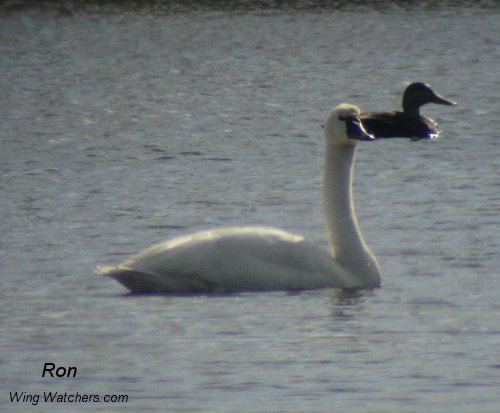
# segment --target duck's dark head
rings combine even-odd
[[[456,103],[434,92],[429,85],[421,82],[416,82],[409,85],[406,89],[403,95],[403,101],[402,103],[404,112],[409,114],[418,115],[420,107],[428,103],[432,103],[444,105],[455,105]]]

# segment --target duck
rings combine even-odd
[[[343,103],[332,109],[324,124],[324,134],[326,145],[323,191],[324,222],[329,250],[321,248],[306,240],[304,236],[273,227],[263,226],[235,226],[204,230],[177,237],[155,245],[115,266],[97,268],[100,273],[117,281],[133,293],[147,294],[227,294],[262,291],[292,291],[328,288],[336,288],[344,290],[378,288],[381,284],[381,271],[375,256],[364,240],[356,217],[352,191],[353,167],[357,143],[375,141],[374,137],[366,131],[360,119],[360,109],[355,105]]]
[[[403,111],[369,112],[361,114],[360,118],[366,130],[378,139],[383,138],[391,138],[395,137],[410,138],[414,140],[427,139],[432,139],[438,137],[440,133],[437,123],[432,119],[419,113],[420,109],[423,105],[430,103],[451,106],[456,105],[456,102],[450,100],[434,92],[430,85],[420,82],[410,83],[404,92],[402,101]]]

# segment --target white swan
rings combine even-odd
[[[359,120],[359,107],[347,104],[342,104],[333,109],[324,126],[326,142],[326,156],[324,182],[324,202],[325,224],[331,250],[330,254],[306,241],[302,236],[269,227],[231,227],[199,232],[176,238],[154,246],[115,267],[102,268],[101,272],[118,281],[134,293],[230,293],[252,291],[318,289],[327,287],[347,289],[356,288],[372,288],[380,286],[380,270],[375,258],[365,243],[357,223],[352,196],[352,171],[357,140],[371,140],[375,139],[364,130]]]

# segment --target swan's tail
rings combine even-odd
[[[215,286],[211,285],[211,283],[194,274],[157,274],[140,271],[124,267],[100,266],[96,269],[96,273],[113,278],[133,293],[140,294],[171,293],[186,294],[190,294],[215,290]]]

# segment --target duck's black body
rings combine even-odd
[[[455,105],[455,103],[435,93],[430,86],[423,83],[417,82],[409,85],[403,95],[403,112],[398,111],[386,112],[369,112],[365,113],[360,116],[362,122],[367,132],[373,135],[377,138],[384,138],[403,137],[417,139],[433,138],[439,134],[439,129],[436,122],[430,118],[420,114],[420,107],[428,103],[433,103],[445,105]]]
[[[369,112],[361,115],[361,119],[366,131],[370,134],[374,135],[376,139],[383,138],[391,138],[398,137],[418,139],[433,138],[439,134],[439,129],[435,121],[423,115],[410,115],[403,112],[395,111],[393,112]]]

